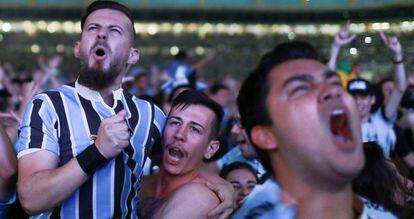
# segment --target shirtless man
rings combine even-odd
[[[204,174],[201,174],[200,169],[203,158],[208,159],[218,150],[219,146],[218,136],[219,126],[223,116],[222,108],[203,93],[190,90],[183,92],[175,98],[165,126],[162,141],[163,149],[162,166],[159,174],[143,180],[144,182],[141,192],[142,201],[139,207],[142,218],[194,218],[207,217],[208,212],[214,208],[220,203],[220,199],[216,195],[208,186],[211,177],[218,177]]]

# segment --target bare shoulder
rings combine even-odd
[[[219,199],[214,192],[207,187],[204,183],[194,182],[187,184],[183,186],[171,195],[170,199],[173,200],[191,205],[198,204],[203,205],[202,208],[208,208],[212,209],[217,206],[220,202]]]
[[[215,193],[207,187],[204,183],[198,182],[193,182],[187,184],[183,186],[174,193],[173,196],[178,196],[176,197],[185,196],[189,196],[189,194],[195,194],[190,196],[192,197],[188,197],[188,199],[209,199],[207,200],[203,200],[206,201],[211,200],[212,202],[217,201],[218,204],[219,200]]]
[[[161,218],[206,218],[208,213],[213,209],[220,203],[219,198],[215,195],[216,194],[202,183],[194,182],[193,183],[189,183],[183,186],[173,193],[166,201],[157,214]]]

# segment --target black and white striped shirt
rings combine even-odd
[[[96,135],[102,119],[112,116],[124,108],[127,112],[127,123],[133,131],[129,146],[118,156],[98,169],[81,187],[59,206],[50,211],[39,214],[33,218],[135,218],[137,209],[139,187],[143,164],[152,144],[159,144],[162,130],[165,120],[165,116],[161,109],[146,101],[134,97],[120,89],[113,92],[115,101],[113,107],[108,106],[103,100],[99,93],[75,82],[71,84],[62,86],[54,90],[44,92],[36,96],[26,108],[20,129],[19,138],[15,145],[19,158],[28,154],[41,150],[51,151],[59,157],[59,166],[63,165],[76,156],[93,143],[90,135]]]

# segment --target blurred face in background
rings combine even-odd
[[[231,134],[233,139],[240,149],[241,152],[244,158],[256,158],[257,156],[256,152],[254,148],[248,138],[248,136],[246,132],[242,127],[240,121],[240,116],[241,115],[237,114],[233,125],[231,130]]]
[[[220,104],[222,107],[226,107],[227,106],[231,103],[232,99],[232,95],[230,90],[228,89],[221,89],[215,94],[210,96],[213,100]]]
[[[236,200],[239,208],[242,203],[243,199],[249,194],[251,193],[251,192],[257,184],[257,178],[250,170],[243,168],[239,169],[235,169],[229,172],[227,175],[225,179],[232,184],[234,189],[236,193]]]
[[[357,106],[358,111],[362,122],[367,122],[369,117],[370,116],[372,107],[375,102],[375,96],[367,94],[361,94],[357,93],[352,95],[354,99]]]

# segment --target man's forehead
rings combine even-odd
[[[289,80],[289,78],[299,75],[319,76],[324,77],[328,70],[327,66],[316,60],[306,59],[297,59],[288,61],[274,67],[271,71],[269,75],[269,80],[270,78],[271,83],[277,82],[283,84],[285,80]],[[335,74],[338,78],[340,77],[336,74]]]
[[[106,8],[104,9],[98,9],[89,14],[85,21],[85,26],[90,23],[92,22],[96,22],[96,19],[101,19],[98,21],[103,22],[113,21],[120,22],[126,25],[131,22],[128,17],[127,15],[120,11],[112,9],[108,9]]]
[[[169,116],[172,117],[177,117],[184,118],[189,117],[194,119],[198,121],[205,121],[209,118],[214,116],[214,112],[210,109],[209,108],[202,105],[177,105],[172,108]]]

